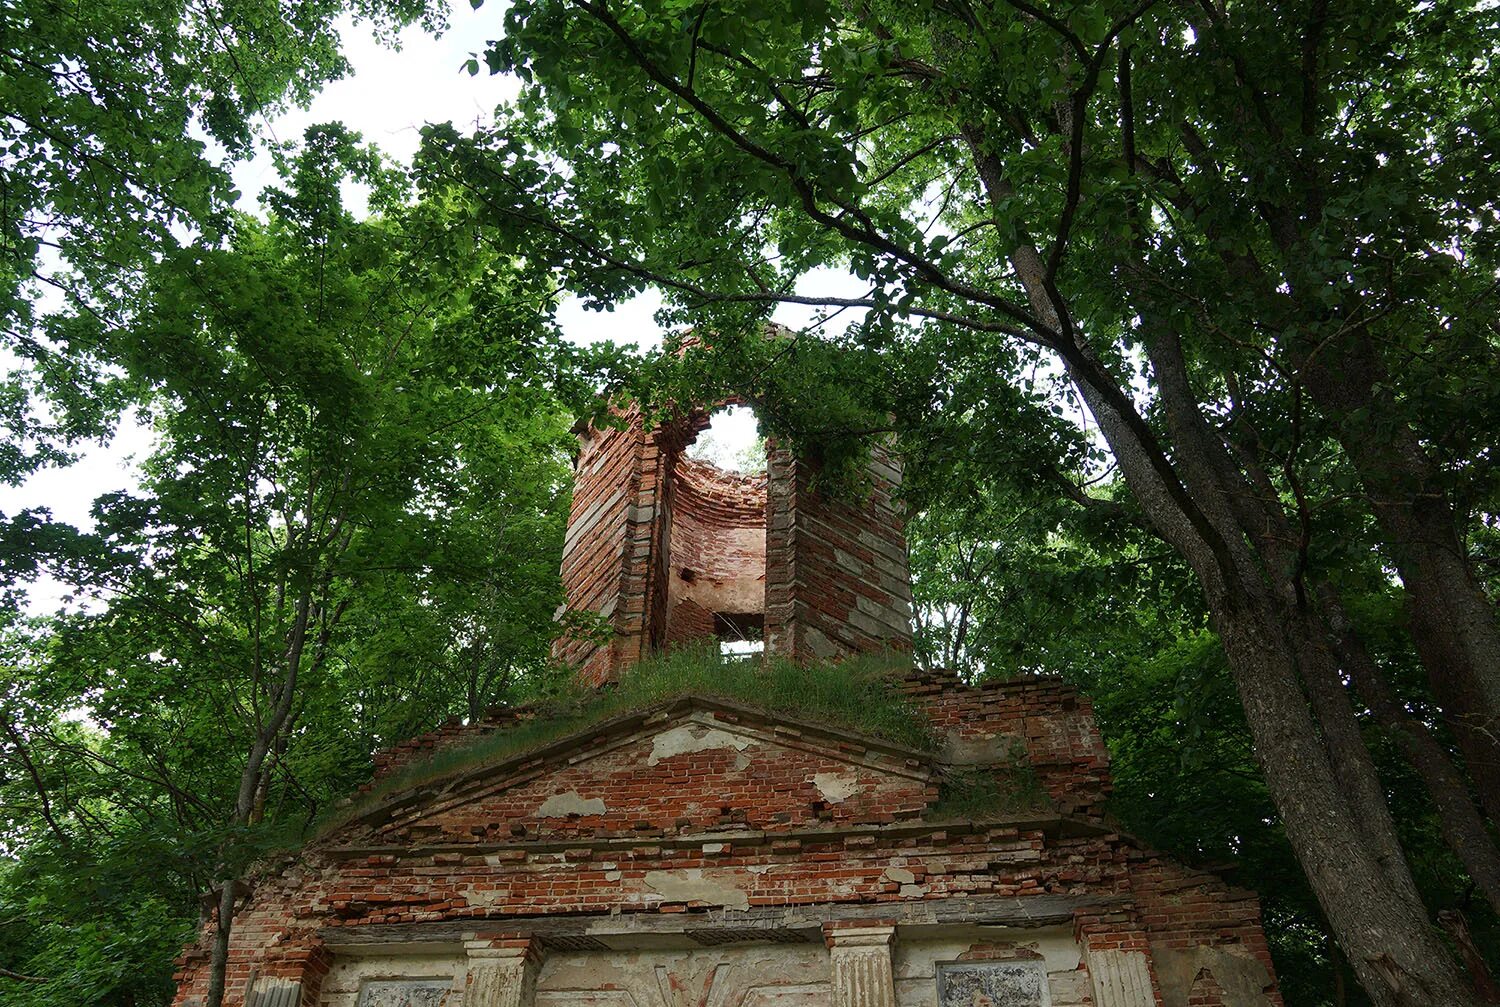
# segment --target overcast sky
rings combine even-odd
[[[516,96],[518,82],[507,77],[469,76],[462,64],[499,32],[503,3],[493,2],[475,11],[466,0],[451,7],[449,31],[436,39],[415,26],[402,33],[398,51],[378,44],[367,29],[342,23],[346,55],[355,69],[349,77],[326,86],[307,109],[295,111],[268,123],[267,138],[279,141],[295,140],[312,123],[341,121],[398,160],[408,163],[417,148],[423,123],[451,121],[461,129],[490,120],[495,106]],[[48,507],[57,519],[87,526],[90,503],[102,493],[134,487],[133,463],[150,447],[149,432],[126,422],[112,444],[88,450],[75,466],[39,473],[20,487],[0,487],[0,512],[12,514],[25,507]],[[571,299],[560,306],[559,321],[566,337],[581,343],[608,340],[648,347],[660,342],[660,331],[652,317],[660,301],[648,294],[607,313],[587,312]],[[275,179],[269,156],[262,154],[234,170],[244,209],[259,213],[258,193]],[[754,437],[753,419],[743,413],[736,421],[716,424],[718,449],[727,459],[737,456]],[[818,291],[852,297],[864,291],[852,276],[822,271],[799,286],[803,293]],[[41,585],[33,593],[33,611],[51,611],[61,597],[53,586]],[[793,328],[809,324],[811,311],[786,306],[775,314],[775,320]]]

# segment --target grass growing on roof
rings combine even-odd
[[[1040,813],[1051,809],[1051,803],[1034,768],[1020,755],[1011,764],[953,767],[945,773],[939,792],[939,799],[929,810],[929,819],[957,818],[979,820],[1026,813]]]
[[[835,664],[799,664],[786,659],[726,660],[714,647],[684,648],[643,661],[624,673],[618,683],[602,690],[586,689],[570,682],[536,697],[530,705],[536,716],[405,766],[321,821],[312,835],[321,837],[371,811],[390,796],[458,773],[500,763],[613,718],[693,694],[732,700],[773,713],[844,729],[924,751],[933,751],[937,744],[924,713],[898,689],[899,678],[909,664],[905,658],[882,655],[852,657]]]

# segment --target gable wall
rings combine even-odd
[[[1013,763],[1015,750],[1022,752],[1056,806],[1070,814],[1099,815],[1110,790],[1108,753],[1093,717],[1091,704],[1075,688],[1055,679],[1026,679],[966,686],[948,672],[915,670],[903,682],[904,691],[917,703],[940,734],[952,735],[947,756],[955,761]],[[533,715],[529,708],[501,708],[477,724],[467,725],[455,720],[375,755],[376,780],[443,749],[467,743]]]
[[[904,760],[868,753],[839,759],[790,735],[782,742],[738,730],[734,723],[701,714],[648,738],[638,738],[567,766],[539,768],[535,779],[406,824],[382,829],[380,843],[463,843],[584,836],[597,838],[729,828],[780,831],[811,824],[888,822],[916,817],[937,795],[936,786],[907,775],[892,775],[891,768],[905,771]]]

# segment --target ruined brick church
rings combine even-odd
[[[377,756],[375,781],[340,824],[255,876],[233,923],[225,1002],[236,1007],[596,1007],[1255,1007],[1281,1004],[1254,894],[1161,856],[1114,829],[1103,812],[1110,787],[1107,755],[1087,701],[1062,682],[1040,679],[968,685],[941,671],[911,671],[900,686],[943,743],[927,751],[738,702],[691,694],[488,758],[462,755],[527,721],[527,709],[499,709],[478,723],[453,723]],[[711,417],[703,411],[655,428],[633,411],[621,427],[583,429],[562,569],[569,608],[599,614],[613,633],[559,641],[553,652],[590,685],[607,685],[647,654],[707,638],[759,641],[767,653],[803,660],[910,647],[910,579],[898,503],[900,461],[877,447],[864,500],[833,499],[817,491],[805,463],[772,446],[764,473],[738,475],[685,453]],[[965,818],[944,814],[939,792],[953,774],[1013,773],[1020,758],[1040,792],[1027,808]],[[201,1004],[208,982],[212,921],[179,962],[177,1007]]]

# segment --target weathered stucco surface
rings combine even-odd
[[[830,1002],[830,951],[820,939],[791,944],[748,943],[712,948],[671,946],[667,946],[595,951],[547,951],[539,964],[535,984],[535,1004],[550,1007],[588,1004],[629,1007],[826,1007]],[[1088,1004],[1088,986],[1077,943],[1066,928],[1012,931],[995,928],[949,928],[945,934],[893,940],[889,952],[894,981],[895,1007],[933,1007],[937,1002],[937,971],[940,963],[971,961],[1035,961],[1044,970],[1053,1007],[1073,1007]],[[470,963],[459,946],[416,954],[387,948],[358,955],[338,955],[325,979],[319,1003],[322,1007],[357,1007],[360,990],[375,982],[415,979],[448,988],[441,1007],[487,1007],[465,1000],[465,979]]]
[[[603,815],[607,810],[607,806],[602,798],[583,799],[575,790],[564,793],[554,794],[548,797],[536,811],[537,818],[562,818],[571,815]]]
[[[1238,947],[1202,945],[1188,948],[1173,948],[1159,943],[1152,946],[1164,1007],[1189,1007],[1193,986],[1205,974],[1212,977],[1222,989],[1223,1007],[1259,1007],[1266,1002],[1266,994],[1274,985],[1274,978],[1262,962]]]
[[[411,1007],[523,1007],[581,1004],[687,1007],[937,1007],[940,972],[952,996],[975,998],[1026,985],[1044,969],[1046,1003],[1065,1007],[1280,1007],[1254,895],[1169,860],[1112,831],[1101,811],[1110,786],[1104,749],[1085,701],[1056,682],[1007,683],[971,688],[934,676],[914,676],[905,686],[940,734],[958,737],[981,772],[998,752],[1032,772],[1045,804],[968,821],[935,814],[945,762],[933,755],[699,696],[615,719],[548,746],[389,796],[318,843],[262,874],[236,919],[225,1007]],[[183,957],[177,1007],[202,1004],[211,926]],[[387,773],[464,735],[504,729],[503,721],[437,733],[381,763]],[[388,984],[369,1004],[357,1004],[361,989],[410,979],[427,999],[445,981],[442,1004],[401,1001],[403,987]]]
[[[468,967],[461,946],[450,949],[437,949],[422,953],[403,953],[395,951],[372,957],[341,956],[335,959],[323,982],[319,1002],[320,1007],[367,1007],[358,1003],[361,990],[372,983],[419,979],[434,986],[446,985],[449,993],[442,1007],[459,1007]]]
[[[672,757],[719,749],[732,749],[740,753],[754,743],[750,738],[733,734],[719,728],[690,725],[685,725],[656,734],[652,740],[651,753],[647,759],[647,764],[653,766]]]
[[[674,949],[573,953],[548,956],[538,979],[537,1004],[559,1007],[577,1004],[594,1004],[631,1007],[826,1007],[829,995],[828,953],[821,945],[759,945],[701,949]]]

